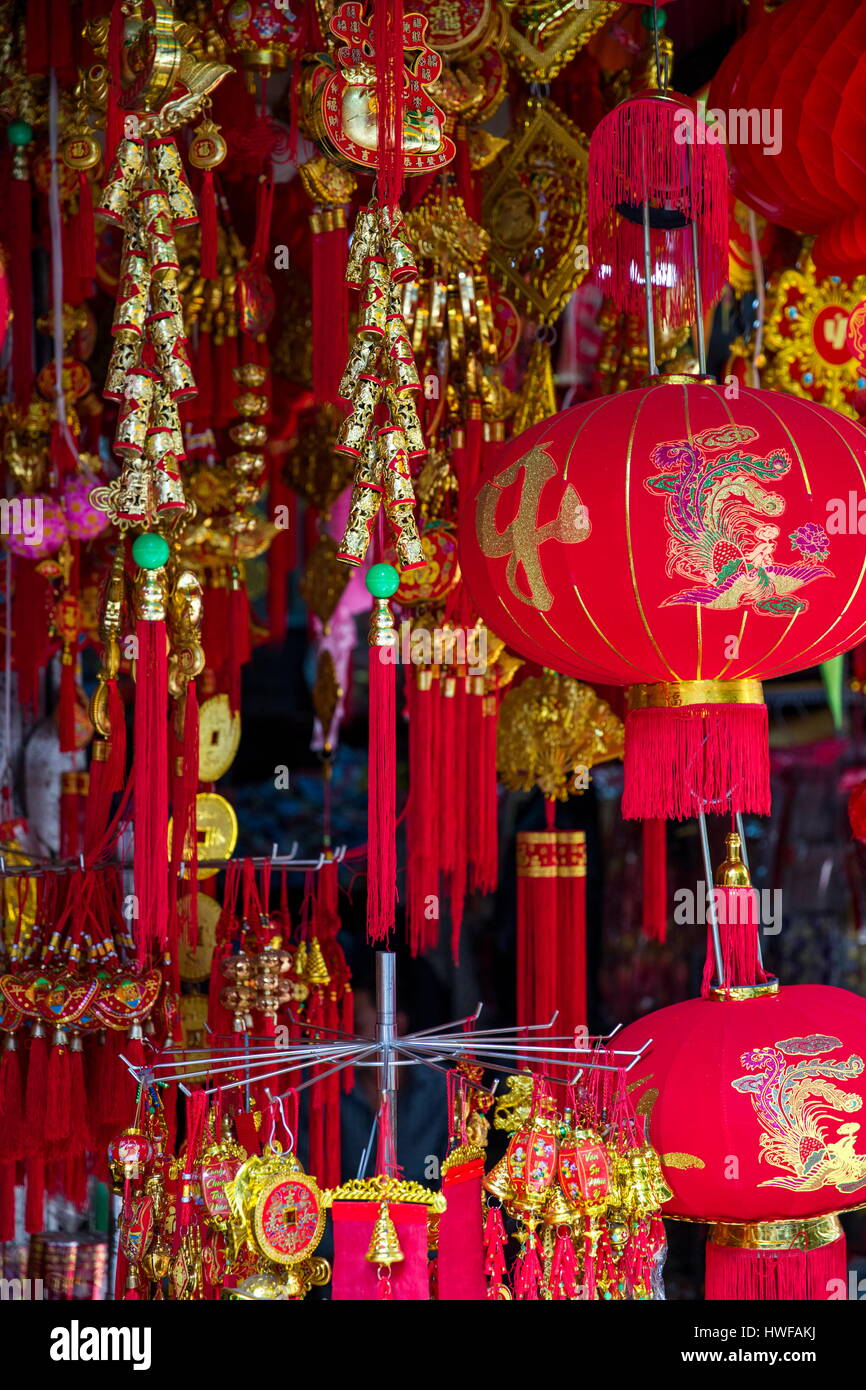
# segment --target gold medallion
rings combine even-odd
[[[202,982],[210,977],[213,953],[216,941],[216,928],[221,912],[221,905],[217,900],[204,893],[197,892],[198,945],[192,946],[188,939],[189,913],[189,897],[182,898],[178,906],[181,924],[179,971],[181,979],[190,982]]]
[[[216,782],[227,772],[235,758],[239,745],[241,730],[240,714],[231,710],[228,694],[222,693],[211,697],[204,701],[199,710],[199,780],[203,782]]]
[[[238,835],[238,822],[233,808],[225,798],[213,792],[200,792],[196,798],[197,851],[200,861],[229,860],[235,848]],[[203,880],[213,876],[220,871],[218,867],[198,868],[198,879]],[[169,853],[172,839],[173,822],[169,819],[168,839]],[[184,846],[184,860],[188,862],[192,847]]]

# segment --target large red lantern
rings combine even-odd
[[[662,1211],[666,1216],[712,1224],[707,1250],[707,1298],[845,1298],[845,1244],[836,1213],[866,1204],[866,1136],[861,1132],[866,1084],[866,1001],[844,990],[821,986],[778,987],[773,984],[734,990],[734,998],[693,1000],[660,1010],[629,1026],[618,1038],[618,1046],[630,1050],[652,1040],[632,1096],[639,1113],[649,1115],[649,1136],[674,1195]]]
[[[712,83],[709,106],[725,114],[733,189],[737,197],[773,221],[800,232],[819,233],[812,252],[821,275],[832,273],[848,278],[861,272],[866,246],[866,198],[864,194],[864,157],[866,69],[861,57],[866,49],[866,10],[859,0],[789,0],[756,22],[730,52]],[[759,122],[771,119],[771,130],[761,131]]]
[[[866,631],[866,556],[849,501],[865,496],[866,433],[859,425],[826,408],[786,395],[738,387],[736,395],[702,379],[658,378],[646,388],[586,402],[546,420],[503,447],[482,477],[463,515],[460,563],[475,603],[488,625],[523,657],[591,682],[632,687],[626,725],[623,815],[680,818],[705,810],[769,811],[767,728],[760,681],[812,666],[852,647]]]

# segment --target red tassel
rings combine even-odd
[[[134,728],[135,748],[135,814],[134,879],[138,908],[138,949],[140,962],[146,961],[149,947],[164,948],[167,940],[168,892],[167,853],[168,811],[167,662],[165,622],[140,619],[135,623],[138,648]]]
[[[50,657],[49,624],[52,606],[50,582],[36,571],[36,565],[41,562],[22,557],[12,556],[14,584],[13,611],[13,661],[18,680],[17,691],[19,701],[26,712],[32,713],[36,711],[39,694],[39,677]],[[27,621],[20,620],[22,613],[27,615]]]
[[[9,186],[9,268],[10,300],[12,312],[12,368],[15,398],[18,405],[26,408],[33,393],[35,377],[34,365],[32,251],[32,217],[31,186],[29,177],[19,178],[13,174]]]
[[[190,681],[187,686],[184,701],[184,722],[179,754],[175,758],[175,772],[172,797],[173,815],[171,857],[169,883],[172,929],[170,940],[172,960],[177,956],[176,945],[180,930],[178,912],[179,867],[187,846],[191,849],[193,861],[197,860],[196,796],[198,785],[199,751],[199,717],[195,681]],[[187,911],[185,940],[194,948],[198,943],[197,893],[194,888],[186,897]],[[192,862],[185,875],[185,880],[196,884],[196,863]]]
[[[199,211],[201,235],[200,248],[200,272],[204,279],[213,280],[218,277],[217,260],[218,239],[217,212],[213,170],[207,169],[203,174],[199,205]]]
[[[494,1205],[488,1205],[484,1228],[485,1272],[488,1287],[487,1298],[499,1300],[501,1288],[507,1287],[507,1269],[505,1257],[505,1247],[507,1240],[501,1208]]]
[[[44,1134],[47,1141],[51,1144],[67,1140],[71,1131],[70,1097],[71,1078],[70,1073],[70,1055],[68,1045],[65,1041],[62,1045],[52,1044],[48,1058],[47,1071]]]
[[[239,353],[238,336],[227,336],[217,349],[216,362],[216,379],[214,385],[213,407],[215,419],[211,422],[221,427],[227,425],[235,418],[236,412],[234,401],[239,389],[232,372],[239,364]]]
[[[35,1156],[27,1159],[26,1170],[25,1229],[28,1234],[40,1234],[44,1230],[45,1220],[44,1210],[45,1200],[45,1161]]]
[[[753,1300],[768,1301],[785,1300],[808,1301],[826,1300],[834,1286],[847,1297],[847,1273],[846,1242],[843,1236],[817,1249],[808,1251],[790,1249],[777,1251],[732,1248],[717,1245],[711,1236],[706,1245],[706,1274],[705,1297],[707,1301],[728,1300]]]
[[[643,876],[642,931],[647,939],[665,942],[667,934],[667,886],[666,821],[662,819],[648,819],[643,821]]]
[[[336,208],[312,216],[312,374],[313,394],[318,402],[338,403],[340,382],[348,351],[348,289],[344,276],[347,254],[347,229],[343,208]]]
[[[19,1158],[24,1139],[22,1128],[24,1113],[24,1098],[20,1057],[15,1042],[14,1034],[8,1034],[0,1059],[0,1160]]]
[[[433,679],[429,671],[421,670],[416,680],[414,671],[407,678],[407,700],[409,711],[409,759],[410,793],[407,824],[407,843],[408,849],[406,895],[407,929],[408,941],[413,957],[438,945],[440,916],[439,907],[439,773],[441,758],[439,741],[440,681]]]
[[[625,782],[621,812],[625,819],[685,819],[706,812],[747,812],[760,815],[770,814],[770,774],[767,708],[764,704],[717,704],[631,710],[627,715],[625,727]]]
[[[44,76],[50,66],[48,8],[46,0],[27,0],[26,13],[26,41],[25,48],[27,73]]]
[[[249,603],[245,585],[242,580],[238,580],[229,591],[229,645],[227,690],[230,705],[233,711],[239,710],[241,702],[241,672],[243,665],[248,663],[251,657]]]
[[[755,985],[766,982],[768,976],[759,963],[758,942],[760,927],[759,900],[757,890],[750,887],[717,887],[708,889],[713,893],[718,921],[724,977],[726,987]],[[707,949],[701,987],[702,998],[708,997],[716,970],[710,907],[707,903]]]
[[[120,107],[121,85],[121,61],[124,33],[124,20],[122,0],[114,0],[109,26],[107,49],[108,83],[108,99],[106,121],[106,135],[104,155],[105,167],[110,168],[114,160],[117,148],[123,133],[123,114]]]
[[[31,1037],[28,1052],[24,1115],[27,1149],[27,1153],[39,1153],[45,1136],[48,1056],[49,1048],[48,1040],[44,1036],[36,1035]]]
[[[10,1242],[15,1240],[16,1234],[16,1211],[15,1207],[16,1165],[13,1161],[1,1161],[0,1166],[0,1242]]]
[[[543,1269],[540,1253],[540,1241],[535,1231],[527,1228],[522,1250],[515,1263],[513,1289],[515,1300],[536,1301],[540,1299],[543,1282]]]
[[[368,942],[385,941],[395,924],[396,882],[396,683],[394,653],[387,647],[369,646],[369,693],[370,707],[369,730],[368,837],[367,932]]]
[[[77,223],[78,267],[80,279],[91,281],[96,277],[96,242],[92,190],[88,173],[82,170],[79,174],[79,205]]]
[[[76,656],[74,649],[64,652],[61,662],[61,671],[59,701],[59,741],[60,751],[64,753],[76,751],[76,708],[77,704],[76,681]]]
[[[403,0],[376,0],[373,13],[373,44],[375,53],[376,85],[378,104],[377,156],[378,188],[380,203],[387,207],[395,207],[399,201],[403,186],[403,125],[404,93]]]
[[[573,1301],[578,1298],[579,1283],[577,1262],[573,1239],[569,1230],[560,1226],[551,1263],[549,1282],[549,1291],[552,1299]]]

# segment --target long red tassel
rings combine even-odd
[[[20,178],[13,175],[9,184],[9,204],[10,262],[9,266],[10,298],[13,319],[12,342],[12,368],[16,403],[26,408],[33,392],[35,376],[33,348],[33,330],[32,223],[31,186],[29,177]]]
[[[107,50],[108,82],[108,100],[106,120],[106,136],[104,156],[106,168],[110,168],[114,160],[117,148],[123,133],[123,114],[120,107],[121,83],[121,58],[124,34],[124,18],[121,0],[114,0],[109,26]]]
[[[406,892],[407,936],[412,955],[416,956],[438,945],[440,924],[438,841],[440,820],[439,811],[439,716],[440,704],[439,681],[433,679],[429,671],[421,670],[416,680],[414,672],[409,673],[406,684],[409,716],[409,759],[410,795],[407,822],[407,849]]]
[[[45,1162],[41,1157],[29,1157],[26,1163],[25,1229],[28,1234],[39,1234],[44,1230],[45,1220]]]
[[[16,1235],[15,1190],[16,1186],[16,1164],[12,1161],[0,1161],[0,1242],[10,1242],[14,1240]]]
[[[204,279],[213,280],[217,278],[218,271],[217,264],[218,235],[217,212],[213,170],[207,169],[203,174],[199,205],[200,227],[200,272]]]
[[[79,205],[76,225],[78,257],[78,271],[80,279],[89,282],[96,277],[96,241],[92,189],[88,173],[82,169],[79,173]]]
[[[199,716],[195,681],[190,681],[185,690],[182,740],[176,742],[172,802],[173,814],[171,856],[169,883],[172,959],[178,954],[175,947],[180,931],[180,922],[178,917],[179,887],[179,868],[187,846],[191,849],[193,860],[197,860],[196,796],[198,784],[199,756]],[[198,942],[197,892],[195,888],[196,867],[194,862],[185,877],[193,886],[187,897],[188,913],[185,924],[185,938],[193,948]]]
[[[138,959],[144,963],[150,946],[164,947],[167,939],[168,913],[167,853],[168,813],[168,783],[167,674],[166,630],[164,621],[138,618],[136,624],[138,651],[134,721],[135,755],[135,817],[134,878],[138,909]]]
[[[333,208],[312,215],[312,374],[313,392],[317,402],[337,403],[339,399],[338,389],[348,350],[348,290],[344,273],[347,256],[347,232],[345,214],[343,208]]]
[[[642,931],[647,939],[665,942],[667,935],[667,892],[666,821],[660,818],[643,820],[643,876]]]
[[[0,1057],[0,1130],[0,1160],[17,1158],[23,1142],[24,1098],[20,1057],[13,1034],[9,1034]]]
[[[370,942],[385,941],[395,925],[396,879],[396,691],[395,663],[387,647],[369,646],[369,742],[367,936]]]

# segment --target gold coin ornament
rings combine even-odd
[[[199,780],[203,782],[215,782],[225,775],[234,760],[239,746],[241,730],[240,713],[231,709],[228,694],[222,693],[209,698],[202,703],[199,713]]]
[[[216,940],[216,928],[221,912],[221,906],[218,900],[198,891],[197,902],[198,941],[194,947],[189,940],[189,897],[182,899],[179,905],[181,924],[179,971],[181,980],[198,983],[209,979]]]
[[[197,850],[200,861],[217,860],[228,860],[234,851],[238,836],[238,822],[233,808],[225,798],[214,792],[200,792],[196,798]],[[202,880],[212,877],[220,871],[217,866],[198,868],[198,879]],[[170,818],[168,830],[168,845],[170,853],[173,823]],[[191,846],[184,846],[184,860],[188,861],[191,856]]]

